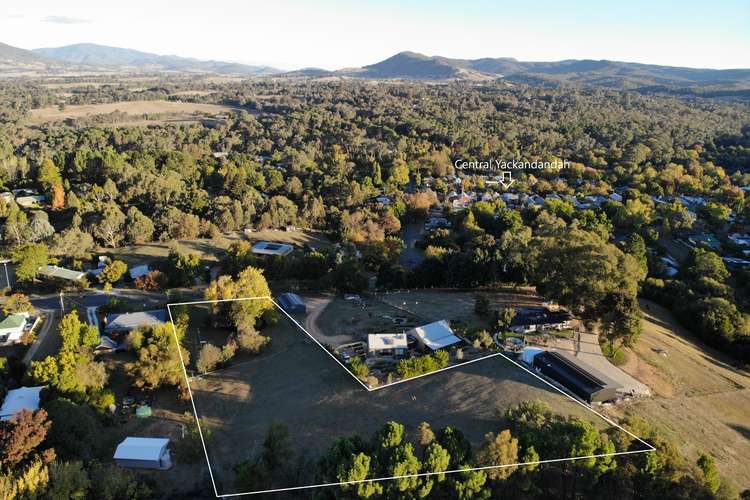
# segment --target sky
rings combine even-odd
[[[270,65],[286,70],[307,67],[334,69],[372,64],[405,50],[457,58],[510,57],[527,61],[553,61],[567,59],[605,59],[667,65],[712,68],[750,68],[750,0],[678,0],[581,1],[422,0],[131,0],[124,2],[81,0],[25,0],[0,2],[0,42],[27,49],[85,42],[195,58]]]

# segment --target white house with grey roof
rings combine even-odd
[[[106,325],[103,331],[107,334],[127,333],[140,328],[145,328],[165,323],[167,319],[167,315],[165,310],[161,309],[160,310],[140,311],[140,312],[117,314],[111,314],[106,317]]]

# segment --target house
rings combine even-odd
[[[42,203],[46,200],[46,196],[42,195],[35,195],[31,196],[22,196],[16,197],[16,202],[20,207],[27,208],[36,208],[40,207]]]
[[[24,188],[21,188],[17,189],[13,189],[11,194],[15,197],[32,196],[38,195],[37,191],[33,189]]]
[[[375,202],[382,205],[387,206],[391,205],[392,201],[388,196],[384,196],[382,195],[375,198]]]
[[[40,394],[44,386],[37,386],[33,387],[22,387],[17,389],[9,390],[0,409],[0,421],[6,421],[11,419],[23,410],[35,411],[39,409],[40,405]]]
[[[448,228],[452,227],[450,223],[446,218],[442,217],[430,217],[425,224],[424,227],[425,230],[430,230],[442,227]]]
[[[293,247],[288,244],[265,241],[259,241],[253,245],[252,252],[257,255],[270,256],[285,256],[289,254],[293,251]]]
[[[697,234],[689,236],[688,239],[689,243],[693,246],[705,246],[710,249],[713,250],[719,249],[721,245],[720,243],[713,235],[704,233],[705,234]]]
[[[623,199],[622,195],[615,192],[615,193],[610,194],[609,198],[614,201],[617,202],[622,202],[623,200]]]
[[[47,278],[76,282],[82,279],[86,273],[79,271],[60,267],[53,265],[47,265],[39,267],[38,274]]]
[[[24,334],[34,328],[39,321],[38,317],[31,317],[28,312],[24,312],[8,315],[0,324],[0,346],[6,346],[15,344],[21,341]]]
[[[134,280],[147,274],[150,272],[150,267],[147,263],[131,267],[128,272],[131,279]]]
[[[368,355],[373,356],[403,356],[408,350],[408,343],[406,333],[392,334],[368,334]]]
[[[728,239],[738,246],[750,246],[750,235],[746,234],[734,233],[729,235],[728,234]]]
[[[516,309],[516,315],[508,329],[516,333],[529,333],[533,332],[553,329],[558,330],[563,330],[571,327],[572,315],[565,311],[552,311],[548,308],[544,307],[530,307]]]
[[[104,331],[107,334],[115,334],[128,333],[139,328],[155,326],[166,322],[167,318],[167,314],[165,310],[161,309],[159,310],[154,310],[120,314],[111,314],[106,317]]]
[[[465,209],[472,203],[473,199],[471,195],[465,192],[458,193],[454,192],[448,196],[448,198],[450,205],[453,209],[460,210]]]
[[[164,470],[170,469],[172,465],[169,447],[170,440],[166,438],[156,438],[128,437],[118,445],[113,457],[115,461],[120,467]]]
[[[299,295],[287,292],[278,296],[277,300],[282,309],[291,314],[306,314],[307,311],[305,302]]]
[[[581,359],[561,351],[546,351],[533,356],[533,368],[556,382],[578,397],[590,403],[610,401],[617,397],[617,392],[622,386],[596,370]]]
[[[732,257],[723,257],[722,259],[726,265],[730,269],[742,269],[750,267],[750,260]]]
[[[442,320],[411,329],[405,334],[414,336],[417,340],[420,349],[429,348],[432,352],[461,342],[460,338],[456,336],[446,320]]]

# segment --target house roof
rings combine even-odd
[[[144,311],[134,313],[114,314],[108,315],[106,318],[105,332],[128,332],[139,328],[153,326],[166,322],[166,311],[162,309],[158,310]]]
[[[298,295],[290,292],[286,292],[279,295],[278,299],[281,304],[283,308],[291,309],[300,306],[305,306],[304,300]]]
[[[35,411],[39,409],[40,395],[43,386],[36,386],[34,387],[23,387],[8,391],[0,411],[0,420],[9,420],[18,413],[25,409],[31,411]]]
[[[407,333],[414,335],[420,339],[429,349],[436,350],[442,348],[461,342],[461,339],[456,336],[445,319],[418,327],[408,331]]]
[[[44,266],[41,266],[38,271],[39,274],[50,278],[55,278],[72,281],[77,281],[86,275],[84,272],[73,270],[52,265],[48,265]]]
[[[134,266],[129,269],[129,274],[132,279],[135,279],[147,274],[151,271],[148,264],[144,264],[142,265]]]
[[[403,333],[399,334],[390,334],[368,334],[368,346],[370,350],[402,349],[406,349],[408,345],[406,334]]]
[[[287,244],[267,241],[259,241],[253,245],[252,252],[256,254],[267,255],[274,255],[283,256],[287,255],[293,251],[293,247]]]
[[[602,388],[610,388],[621,389],[622,385],[597,370],[583,360],[564,351],[546,351],[534,356],[534,362],[555,365],[561,375],[568,382],[573,384],[589,393]]]
[[[128,437],[118,445],[113,458],[123,460],[149,460],[158,461],[171,440],[164,438],[154,438],[132,437]]]
[[[0,324],[0,330],[9,329],[16,329],[20,328],[24,326],[29,315],[28,313],[18,313],[16,314],[12,314],[6,317]]]

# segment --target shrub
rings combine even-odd
[[[352,359],[350,364],[350,368],[352,372],[357,378],[361,380],[366,381],[369,376],[369,369],[367,365],[363,362],[361,358],[357,357]]]
[[[197,370],[202,373],[206,373],[214,369],[222,360],[222,351],[217,347],[208,343],[201,348],[196,364]]]
[[[252,353],[254,354],[259,352],[270,340],[269,338],[261,335],[254,330],[249,331],[238,332],[237,337],[237,341],[240,349],[246,352]]]
[[[166,274],[157,270],[155,270],[137,278],[134,282],[135,287],[139,290],[146,291],[157,291],[165,289],[168,284],[168,278]]]

